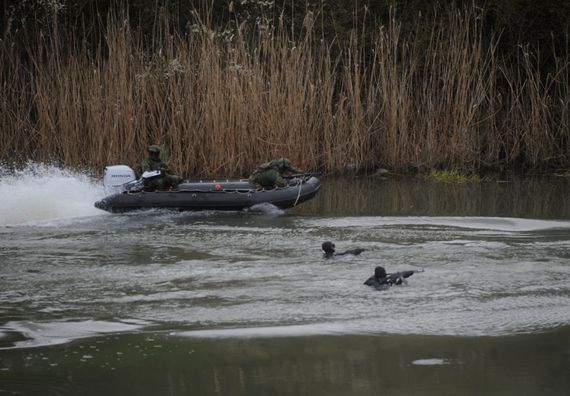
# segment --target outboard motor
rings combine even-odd
[[[136,180],[135,172],[129,166],[123,165],[114,165],[112,166],[107,166],[105,169],[104,176],[103,180],[105,189],[108,193],[115,193],[124,190],[126,184],[132,182]]]

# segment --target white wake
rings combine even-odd
[[[33,223],[39,221],[65,219],[96,215],[105,213],[93,207],[93,203],[104,195],[103,186],[92,179],[88,175],[50,165],[35,163],[29,163],[24,168],[14,171],[0,165],[0,226]]]

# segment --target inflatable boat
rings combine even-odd
[[[176,189],[150,191],[144,188],[144,180],[155,175],[146,172],[140,179],[136,179],[133,170],[125,165],[106,166],[104,178],[105,189],[115,192],[94,203],[96,208],[111,212],[122,212],[145,209],[162,208],[182,211],[215,210],[237,211],[252,207],[257,204],[268,203],[282,209],[292,208],[314,197],[320,187],[320,180],[312,174],[306,174],[296,175],[288,180],[287,186],[270,189],[262,189],[250,183],[247,179],[231,180],[189,180],[182,182]]]

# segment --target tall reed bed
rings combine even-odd
[[[197,16],[188,34],[172,32],[165,17],[151,46],[127,19],[112,13],[102,41],[94,48],[70,33],[64,38],[54,32],[25,41],[25,52],[10,44],[13,39],[9,31],[1,43],[0,82],[0,157],[5,160],[30,159],[98,170],[111,163],[137,164],[145,154],[147,144],[160,144],[168,150],[171,165],[181,174],[194,176],[245,175],[257,164],[276,157],[287,156],[301,168],[339,173],[349,164],[362,170],[384,167],[399,171],[450,168],[473,172],[522,166],[527,169],[550,169],[570,166],[570,109],[569,52],[558,55],[554,72],[544,76],[538,68],[537,54],[521,47],[518,62],[508,62],[496,52],[498,35],[486,40],[477,11],[467,9],[419,21],[415,33],[403,35],[395,14],[386,25],[363,28],[375,30],[370,42],[356,29],[347,43],[340,46],[323,40],[315,27],[313,14],[307,14],[302,35],[292,35],[286,26],[262,21],[253,30],[242,26],[231,31],[216,30]]]

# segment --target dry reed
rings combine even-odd
[[[529,170],[570,167],[570,109],[569,53],[558,54],[554,73],[543,77],[532,52],[522,47],[520,61],[513,65],[500,58],[496,50],[498,35],[485,41],[478,12],[468,9],[420,22],[417,33],[403,37],[395,14],[386,26],[377,26],[373,46],[365,45],[357,30],[345,47],[335,50],[314,31],[312,14],[307,15],[302,36],[293,39],[285,26],[262,23],[253,31],[240,28],[231,32],[214,31],[210,23],[197,20],[190,34],[172,33],[165,17],[150,49],[138,31],[133,31],[128,20],[111,13],[104,41],[93,50],[73,36],[59,37],[55,31],[26,44],[26,53],[14,49],[9,31],[1,43],[0,84],[3,93],[0,98],[0,158],[5,160],[28,159],[61,163],[66,166],[87,166],[97,171],[111,163],[137,164],[146,153],[146,145],[156,143],[166,147],[174,169],[187,176],[245,175],[258,163],[283,155],[305,169],[340,173],[348,163],[361,170],[384,167],[399,171],[444,168],[475,172],[488,168],[497,169],[522,166]]]

